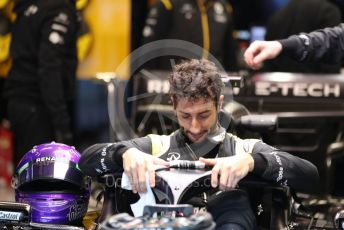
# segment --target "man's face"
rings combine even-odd
[[[185,133],[191,142],[197,143],[202,141],[206,138],[207,134],[212,132],[216,129],[217,125],[217,110],[214,101],[209,99],[188,100],[187,98],[182,98],[178,100],[177,107],[176,105],[175,109],[178,121],[180,127],[184,129]]]

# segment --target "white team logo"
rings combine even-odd
[[[145,26],[143,30],[143,36],[145,37],[149,37],[153,35],[153,31],[151,27],[149,26]]]
[[[215,13],[214,18],[216,22],[221,23],[225,23],[227,22],[227,18],[226,16],[224,6],[220,3],[218,2],[214,4],[214,11]]]
[[[51,32],[49,36],[49,41],[53,44],[63,44],[64,42],[64,40],[62,36],[57,32]]]
[[[181,156],[180,155],[179,153],[175,152],[172,152],[168,153],[167,161],[179,160]]]
[[[222,4],[218,2],[217,1],[214,5],[214,9],[215,13],[220,15],[224,14],[224,8]]]
[[[24,13],[24,15],[28,17],[29,16],[36,14],[38,11],[38,7],[36,5],[32,5],[28,7]]]
[[[158,12],[157,13],[157,9],[156,8],[152,8],[149,13],[148,17],[156,17]]]
[[[190,20],[191,19],[194,12],[194,10],[191,4],[186,3],[186,4],[183,5],[180,11],[183,15],[184,13],[185,18],[188,20]]]
[[[67,25],[69,24],[69,20],[68,15],[64,13],[61,13],[53,19],[55,20],[53,21],[58,22],[62,24]]]

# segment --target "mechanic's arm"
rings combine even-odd
[[[283,47],[282,53],[290,56],[299,61],[304,62],[322,61],[328,63],[340,63],[342,58],[344,55],[344,22],[338,26],[331,28],[327,28],[315,31],[308,34],[295,35],[290,37],[287,39],[279,40]]]
[[[245,52],[244,57],[245,61],[251,68],[256,69],[261,68],[263,62],[266,60],[272,59],[281,54],[289,56],[301,62],[307,62],[322,61],[326,63],[338,63],[342,61],[344,54],[344,22],[334,28],[327,28],[315,31],[308,34],[294,35],[286,39],[283,39],[279,41],[257,41],[252,43]]]
[[[68,144],[72,144],[71,120],[67,107],[66,98],[68,87],[66,86],[66,82],[74,83],[75,79],[77,61],[76,52],[76,40],[78,24],[74,10],[63,6],[61,6],[46,13],[46,17],[42,26],[40,37],[41,38],[38,53],[39,58],[38,65],[38,72],[41,95],[42,98],[49,111],[50,117],[51,117],[55,134],[55,141]]]
[[[290,186],[292,188],[296,190],[304,190],[302,191],[310,190],[319,183],[319,176],[318,171],[315,165],[308,161],[298,157],[274,148],[262,142],[257,142],[254,146],[251,154],[254,160],[254,168],[252,172],[267,180],[278,184]]]

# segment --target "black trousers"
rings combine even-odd
[[[251,207],[247,192],[243,190],[239,189],[235,189],[235,190],[213,194],[209,198],[207,206],[207,209],[211,214],[216,224],[216,230],[242,230],[246,229],[251,230],[257,229],[255,216]]]
[[[42,105],[33,103],[28,101],[16,100],[9,100],[8,105],[8,117],[11,124],[11,128],[14,134],[15,146],[14,160],[14,164],[17,165],[24,154],[37,145],[50,142],[54,140],[54,135],[51,117],[47,109]]]
[[[236,224],[235,224],[229,223],[231,224],[225,224],[219,227],[216,227],[216,230],[245,230],[245,228],[240,225]]]

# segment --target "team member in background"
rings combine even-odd
[[[5,84],[5,95],[8,100],[8,115],[15,138],[15,158],[16,162],[35,145],[52,141],[72,144],[72,137],[71,116],[77,63],[77,53],[76,47],[78,24],[74,0],[56,0],[52,1],[40,0],[16,0],[14,8],[16,19],[12,27],[12,40],[10,54],[13,60],[13,64]]]
[[[310,33],[290,36],[289,38],[276,41],[257,41],[252,43],[245,52],[244,59],[249,66],[254,69],[260,69],[265,60],[273,59],[280,55],[283,56],[288,56],[300,62],[313,62],[320,61],[326,63],[340,63],[343,61],[344,51],[344,22],[335,27],[322,29]]]
[[[192,58],[208,58],[209,53],[213,55],[223,66],[226,70],[233,71],[238,71],[237,52],[237,46],[232,37],[233,31],[232,7],[227,1],[221,0],[158,0],[156,4],[149,11],[143,31],[143,44],[163,39],[174,39],[183,40],[198,45],[204,49],[202,56]],[[164,57],[165,48],[161,46],[161,56],[150,63],[148,67],[154,69],[171,69],[170,58],[174,58],[176,63],[182,58],[180,57]]]
[[[155,183],[154,170],[154,165],[159,164],[166,165],[169,160],[181,160],[202,161],[207,165],[212,166],[211,185],[216,188],[226,192],[225,197],[220,194],[212,195],[208,194],[205,198],[193,199],[192,205],[199,207],[207,207],[217,224],[217,229],[255,229],[256,224],[254,214],[251,208],[247,193],[243,190],[235,189],[238,182],[250,172],[274,183],[288,185],[295,189],[311,190],[318,180],[317,168],[309,162],[270,146],[257,139],[241,139],[226,131],[218,122],[218,113],[222,105],[224,98],[222,94],[223,84],[215,64],[206,60],[193,60],[189,61],[176,66],[170,77],[170,93],[173,106],[180,128],[168,136],[158,135],[149,135],[145,137],[109,144],[95,144],[84,151],[79,162],[80,169],[87,175],[96,176],[111,172],[125,171],[131,181],[134,192],[146,192],[146,177],[145,171],[149,173],[150,186],[154,187]],[[216,207],[212,207],[210,200],[216,200],[221,199]]]

